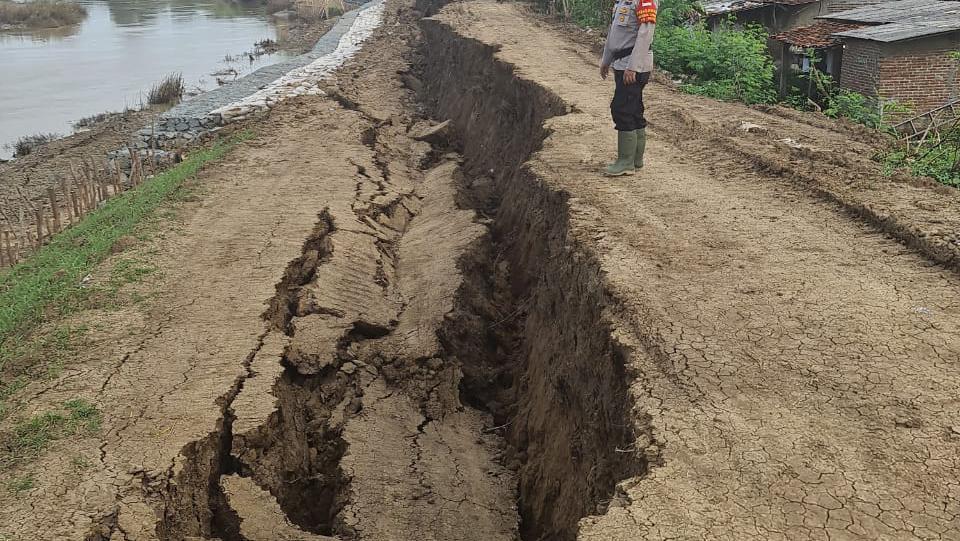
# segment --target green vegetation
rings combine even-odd
[[[7,485],[8,490],[16,495],[33,489],[35,485],[35,479],[31,476],[25,476],[17,478],[10,481]]]
[[[26,2],[15,2],[7,0],[0,0],[0,26],[6,25],[24,28],[55,28],[79,23],[86,18],[87,12],[84,7],[72,2],[66,2],[55,0],[37,0]]]
[[[809,49],[805,54],[811,66],[808,72],[796,75],[791,86],[791,92],[785,103],[799,110],[817,110],[832,118],[843,118],[878,131],[893,132],[889,120],[895,114],[909,112],[908,108],[894,100],[886,100],[868,97],[862,94],[839,87],[831,77],[817,68],[821,60],[817,55],[815,50]]]
[[[775,67],[767,49],[767,33],[760,25],[750,25],[738,30],[729,22],[724,23],[714,30],[709,30],[702,21],[691,25],[658,24],[653,49],[659,66],[682,79],[681,87],[687,92],[728,101],[741,101],[748,104],[773,103],[777,98],[774,82]]]
[[[912,175],[929,177],[945,185],[960,188],[960,129],[953,129],[942,135],[940,140],[935,142],[926,144],[918,148],[914,147],[909,149],[901,148],[885,154],[882,158],[888,173],[901,169],[908,170]]]
[[[910,111],[897,101],[874,98],[840,87],[828,75],[816,68],[820,61],[813,49],[806,52],[811,70],[792,77],[789,95],[783,100],[779,99],[775,78],[775,65],[767,46],[769,36],[762,26],[751,24],[736,26],[732,18],[711,29],[707,27],[705,14],[699,0],[660,0],[657,27],[653,48],[658,67],[679,80],[682,91],[727,101],[738,101],[749,104],[770,104],[779,102],[800,110],[818,111],[832,118],[842,118],[880,132],[893,133],[891,121]],[[917,176],[927,176],[947,185],[960,187],[960,125],[929,141],[920,148],[897,148],[879,156],[889,173],[902,168]],[[589,28],[602,28],[610,23],[614,0],[535,0],[541,10]],[[960,50],[950,56],[960,64]]]
[[[18,374],[12,381],[0,385],[0,419],[4,416],[6,401],[27,384],[26,369],[40,365],[42,372],[31,371],[31,375],[40,375],[45,372],[47,376],[54,376],[66,359],[74,353],[76,341],[86,333],[86,327],[76,327],[60,325],[47,332],[36,335],[29,340],[12,340],[0,350],[0,374],[14,372]],[[16,361],[16,368],[10,365]]]
[[[118,292],[124,285],[142,280],[157,270],[144,261],[131,257],[119,258],[113,264],[107,279],[93,286],[86,277],[120,245],[148,237],[151,229],[144,226],[168,216],[164,204],[192,197],[193,189],[184,184],[204,165],[221,157],[235,144],[252,136],[248,131],[205,150],[197,152],[175,167],[112,199],[78,224],[54,237],[51,243],[23,262],[0,274],[0,419],[9,417],[14,409],[13,397],[33,379],[54,378],[73,355],[88,328],[61,324],[40,326],[43,321],[56,321],[89,306],[110,307],[118,298]],[[52,435],[70,431],[81,420],[88,420],[91,428],[98,420],[96,413],[81,402],[66,403],[68,414],[52,413],[18,424],[14,454],[23,454],[23,450],[42,448]],[[138,294],[134,302],[144,297]]]
[[[148,105],[173,105],[179,102],[185,92],[185,88],[182,74],[178,73],[168,75],[149,90],[147,98]]]
[[[0,277],[0,352],[0,370],[5,362],[38,346],[28,339],[28,334],[42,319],[67,315],[83,307],[85,301],[94,290],[85,286],[84,279],[95,267],[109,256],[112,248],[120,238],[135,234],[138,225],[153,214],[164,203],[175,200],[185,192],[181,188],[185,181],[195,175],[203,165],[220,158],[235,144],[252,136],[248,131],[208,149],[194,153],[182,163],[135,188],[108,200],[103,207],[90,214],[79,224],[54,237],[53,241],[38,252]],[[146,267],[135,263],[120,263],[112,279],[136,278],[150,272]]]
[[[42,413],[20,421],[16,423],[10,436],[6,438],[3,455],[0,455],[0,466],[8,465],[17,461],[37,456],[54,441],[76,435],[96,433],[101,427],[102,415],[94,405],[82,399],[74,399],[64,403],[59,409]]]
[[[885,154],[882,158],[886,167],[889,172],[900,169],[908,171],[914,175],[930,177],[945,185],[960,188],[960,122],[956,122],[951,126],[945,126],[939,132],[928,137],[916,146],[903,147]],[[953,51],[950,56],[957,64],[960,70],[960,51]]]
[[[546,13],[559,16],[566,20],[572,21],[580,26],[591,28],[603,28],[610,23],[615,0],[535,0],[538,9]]]
[[[92,462],[86,458],[78,455],[71,459],[71,463],[76,470],[79,471],[86,470],[92,466]]]

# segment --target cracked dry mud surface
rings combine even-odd
[[[542,85],[577,112],[546,121],[552,133],[530,164],[531,174],[554,190],[565,191],[575,239],[596,257],[610,296],[614,335],[631,351],[628,367],[636,416],[647,426],[661,453],[648,475],[621,484],[621,496],[606,514],[582,521],[578,538],[587,540],[668,539],[957,539],[960,535],[958,360],[960,356],[960,279],[798,187],[788,162],[781,175],[763,174],[750,164],[771,157],[754,144],[752,159],[729,151],[735,143],[713,144],[722,136],[701,127],[728,120],[759,118],[773,140],[805,132],[841,159],[853,160],[861,145],[811,127],[731,105],[712,103],[710,109],[654,85],[649,102],[653,122],[650,161],[641,176],[604,181],[594,173],[610,145],[605,101],[610,89],[594,77],[595,67],[568,43],[508,4],[472,2],[448,6],[438,17],[438,32],[465,36],[499,48],[495,58],[516,68],[518,78]],[[921,190],[920,194],[955,208],[957,196]]]
[[[389,0],[383,25],[360,54],[330,81],[327,94],[278,107],[257,126],[257,137],[199,175],[205,191],[158,244],[159,296],[138,307],[85,315],[104,324],[61,377],[26,389],[31,412],[80,395],[104,411],[102,433],[63,441],[14,473],[34,475],[37,487],[19,496],[0,494],[0,539],[162,540],[315,540],[960,539],[960,375],[960,279],[954,269],[957,194],[914,183],[884,181],[866,159],[871,141],[831,125],[681,95],[654,84],[648,91],[651,122],[648,165],[640,176],[606,180],[596,174],[612,146],[606,101],[612,89],[597,78],[592,55],[516,5],[483,0],[450,4]],[[448,130],[422,140],[430,118],[450,121]],[[740,119],[765,127],[762,133],[739,132]],[[808,145],[794,153],[777,142],[788,138]],[[72,456],[90,463],[79,471]]]

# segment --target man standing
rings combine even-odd
[[[618,159],[604,170],[607,176],[627,175],[642,167],[646,143],[646,121],[644,117],[643,91],[653,69],[653,54],[651,49],[656,23],[657,5],[655,0],[618,0],[614,10],[614,16],[602,55],[600,72],[603,79],[607,79],[611,66],[614,70],[616,87],[611,106],[611,111],[618,135]]]

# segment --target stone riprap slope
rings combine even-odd
[[[232,122],[247,118],[251,113],[268,109],[288,97],[323,94],[318,84],[358,52],[362,43],[368,39],[381,22],[384,8],[382,0],[374,0],[342,16],[335,26],[319,40],[312,51],[283,62],[264,67],[240,79],[182,103],[163,114],[155,125],[140,130],[135,145],[142,149],[154,146],[162,149],[189,143],[200,135]]]

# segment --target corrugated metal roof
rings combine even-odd
[[[825,15],[820,18],[835,21],[840,21],[870,25],[863,28],[836,33],[838,37],[862,39],[889,43],[951,32],[960,31],[960,2],[953,0],[897,0],[891,2]]]
[[[955,21],[934,22],[926,23],[896,23],[864,28],[837,33],[836,36],[842,38],[849,38],[862,39],[888,43],[914,39],[946,33],[960,31],[960,18]]]

